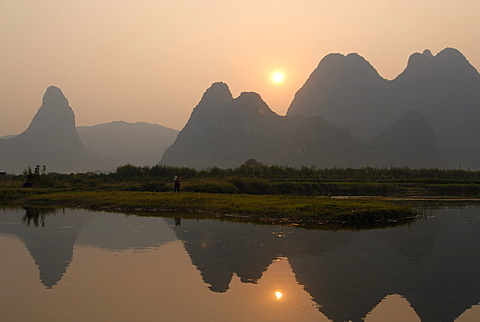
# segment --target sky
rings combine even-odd
[[[358,53],[370,62],[384,78],[393,79],[403,71],[411,54],[430,49],[434,55],[446,47],[454,47],[461,51],[475,68],[480,69],[480,1],[472,0],[213,0],[0,0],[0,136],[20,133],[25,130],[40,106],[42,97],[48,86],[54,85],[62,89],[75,113],[77,125],[91,125],[119,120],[131,122],[143,121],[181,130],[205,91],[215,81],[227,82],[235,98],[243,91],[256,91],[277,114],[284,115],[296,92],[304,83],[323,57],[330,53]],[[270,74],[281,70],[285,76],[284,82],[273,83]]]

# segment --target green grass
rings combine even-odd
[[[96,210],[150,212],[194,212],[207,214],[216,217],[231,217],[262,221],[298,223],[326,223],[359,222],[394,221],[417,216],[418,212],[410,208],[394,204],[372,199],[361,200],[357,199],[334,199],[325,197],[303,196],[226,194],[198,193],[185,192],[177,194],[170,192],[103,191],[66,191],[23,196],[15,201],[24,205],[50,205],[55,206],[78,207]]]

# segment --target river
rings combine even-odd
[[[473,206],[427,210],[427,216],[407,225],[379,229],[343,230],[304,229],[292,226],[263,225],[215,220],[141,216],[73,209],[0,208],[0,256],[1,260],[0,289],[0,321],[331,321],[480,321],[480,315],[480,215],[480,208]]]

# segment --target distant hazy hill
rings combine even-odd
[[[410,57],[407,68],[395,79],[391,81],[382,78],[368,62],[357,54],[342,55],[334,54],[326,56],[320,63],[303,86],[296,94],[286,115],[321,116],[332,123],[349,129],[354,136],[367,141],[380,133],[410,110],[418,110],[432,126],[441,150],[446,159],[451,162],[479,160],[480,154],[480,128],[477,123],[480,118],[480,76],[477,71],[457,49],[447,48],[434,56],[427,49],[422,53],[415,53]]]
[[[432,128],[426,119],[417,111],[409,111],[402,117],[389,127],[373,138],[371,142],[371,147],[376,155],[371,165],[380,166],[401,166],[408,165],[412,167],[428,167],[436,163],[443,161],[443,156],[438,146],[435,134]]]
[[[348,130],[337,126],[330,123],[318,116],[314,116],[305,119],[292,131],[288,140],[289,144],[287,152],[288,156],[282,163],[290,165],[299,166],[305,165],[309,166],[313,165],[321,167],[334,167],[332,166],[345,167],[360,166],[366,164],[366,155],[369,154],[367,145],[352,137]]]
[[[128,163],[136,165],[153,165],[157,163],[161,160],[164,150],[173,143],[178,133],[178,131],[161,126],[157,124],[151,124],[143,122],[130,123],[119,121],[101,124],[91,126],[82,126],[77,128],[80,139],[86,147],[93,151],[106,155],[117,165],[123,165]]]
[[[59,88],[52,86],[47,89],[42,104],[29,126],[24,132],[17,136],[5,139],[0,139],[0,168],[5,171],[12,172],[21,172],[29,166],[46,165],[48,170],[65,172],[74,171],[83,171],[93,169],[105,169],[109,163],[107,159],[92,152],[85,148],[79,139],[75,125],[75,115],[63,93]]]

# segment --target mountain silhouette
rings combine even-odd
[[[209,220],[183,219],[181,227],[174,227],[177,237],[182,241],[193,263],[200,272],[204,281],[212,292],[227,292],[232,278],[236,273],[243,283],[262,283],[261,278],[271,262],[280,257],[287,257],[297,281],[318,305],[318,310],[334,321],[360,321],[388,295],[399,294],[409,302],[422,321],[453,321],[480,299],[480,293],[478,289],[480,254],[474,250],[478,237],[480,222],[476,219],[478,208],[466,209],[443,209],[436,212],[438,216],[428,220],[420,220],[412,224],[383,229],[331,231],[267,225],[255,225]]]
[[[268,226],[240,225],[232,223],[209,220],[194,221],[190,220],[182,220],[182,226],[174,228],[177,238],[183,241],[184,246],[192,261],[201,273],[204,282],[209,285],[209,289],[214,292],[222,293],[227,291],[234,273],[238,276],[243,283],[257,283],[269,266],[282,250],[282,242],[278,243],[279,238],[272,234],[272,228]]]
[[[478,143],[480,136],[480,130],[476,123],[480,116],[480,74],[457,49],[446,48],[434,56],[429,50],[413,54],[409,59],[407,67],[398,77],[391,81],[382,78],[366,60],[356,54],[343,55],[337,54],[327,55],[320,63],[303,86],[296,94],[288,110],[287,115],[321,116],[332,123],[350,130],[353,136],[367,142],[379,134],[409,111],[416,110],[421,113],[432,127],[440,149],[447,162],[470,161],[477,160],[480,155]],[[430,162],[434,162],[437,156],[433,155]]]
[[[18,238],[24,243],[39,269],[39,278],[46,288],[54,288],[68,272],[68,268],[73,258],[75,246],[91,246],[112,251],[152,249],[180,239],[193,264],[200,272],[206,287],[216,293],[228,292],[233,275],[238,276],[242,283],[261,283],[263,274],[275,259],[287,257],[296,280],[318,305],[318,310],[334,321],[360,321],[388,295],[399,294],[409,302],[422,321],[452,321],[480,300],[479,284],[480,280],[480,253],[475,250],[479,237],[478,208],[458,208],[436,209],[433,218],[419,220],[411,224],[382,229],[358,230],[349,229],[332,231],[300,228],[292,226],[263,225],[214,220],[182,219],[181,226],[174,225],[173,218],[141,217],[118,214],[102,214],[79,209],[44,209],[32,208],[3,209],[0,222],[0,234]]]
[[[282,117],[274,113],[261,98],[257,93],[242,93],[239,97],[234,99],[228,87],[225,83],[218,82],[213,84],[204,94],[200,102],[194,109],[187,123],[178,136],[174,143],[165,152],[162,159],[162,163],[183,166],[202,167],[217,166],[226,167],[235,166],[248,159],[253,157],[263,162],[270,162],[276,159],[275,147],[282,143],[278,138],[282,136]]]
[[[48,171],[65,172],[70,172],[104,170],[113,170],[117,167],[128,163],[141,166],[152,165],[158,163],[164,151],[174,140],[178,131],[166,128],[162,126],[140,122],[134,124],[120,121],[92,126],[75,127],[75,114],[68,101],[60,89],[54,86],[50,86],[44,95],[42,104],[27,129],[19,135],[0,138],[0,169],[15,173],[21,172],[30,166],[45,165]]]
[[[238,166],[247,160],[252,158],[258,161],[271,164],[280,164],[296,166],[341,167],[410,165],[424,167],[443,160],[437,143],[435,134],[427,120],[417,111],[408,112],[397,119],[392,119],[392,123],[370,142],[365,143],[353,137],[348,129],[340,127],[319,116],[279,116],[273,112],[257,93],[243,93],[237,98],[233,98],[227,85],[223,83],[214,83],[204,94],[199,104],[195,107],[189,120],[178,136],[175,142],[165,151],[161,163],[172,165],[202,168],[214,166],[227,167]],[[350,55],[348,59],[363,62],[362,68],[358,68],[364,75],[370,75],[373,83],[379,76],[372,70],[370,65],[356,55]],[[332,54],[327,60],[342,61],[346,59]]]
[[[241,93],[239,97],[233,98],[227,85],[223,83],[214,83],[204,94],[200,102],[194,109],[191,116],[186,125],[179,134],[176,140],[165,152],[161,163],[180,166],[189,166],[199,168],[214,166],[227,167],[238,166],[248,159],[254,158],[258,161],[273,164],[281,164],[332,166],[340,164],[353,165],[358,157],[356,153],[363,149],[363,144],[351,136],[348,131],[327,122],[319,117],[308,118],[302,117],[288,117],[280,116],[273,112],[257,93],[249,92]]]
[[[323,58],[316,69],[312,73],[304,85],[297,92],[288,110],[287,115],[321,116],[331,123],[349,129],[354,136],[362,140],[366,140],[375,134],[377,124],[379,119],[389,124],[399,117],[399,113],[394,113],[393,107],[388,104],[388,82],[382,78],[374,68],[362,57],[357,54],[350,54],[346,56],[339,54],[330,54]]]
[[[46,165],[48,170],[61,172],[90,170],[94,167],[99,170],[105,168],[107,160],[85,148],[78,135],[75,125],[75,115],[66,98],[60,89],[51,85],[45,92],[41,106],[28,127],[24,132],[14,137],[0,140],[0,160],[4,169],[10,172],[21,172],[29,166]]]
[[[23,242],[39,269],[39,279],[46,288],[52,288],[59,283],[66,271],[72,261],[74,244],[77,237],[82,226],[87,219],[83,216],[55,216],[57,209],[29,208],[10,210],[2,214],[2,222],[0,222],[0,234],[11,234],[16,236]]]
[[[48,170],[63,172],[95,170],[113,170],[116,166],[127,163],[145,165],[157,163],[198,168],[239,166],[251,158],[267,164],[328,167],[397,166],[450,168],[463,164],[470,168],[480,166],[480,127],[476,124],[480,116],[480,75],[460,51],[447,47],[435,56],[429,50],[411,55],[404,71],[393,80],[384,80],[367,60],[357,54],[330,54],[323,58],[302,87],[298,90],[285,116],[276,115],[256,92],[243,92],[235,99],[226,84],[221,82],[212,84],[193,111],[186,125],[175,138],[176,131],[145,123],[114,122],[76,129],[74,112],[60,89],[52,86],[47,89],[41,106],[27,130],[15,137],[0,139],[0,168],[9,172],[20,172],[29,166],[46,165]]]
[[[114,121],[116,122],[105,123],[92,126],[81,126],[77,128],[80,139],[87,148],[93,151],[108,156],[112,161],[112,168],[120,165],[131,164],[139,166],[143,166],[152,165],[158,163],[162,156],[165,149],[173,143],[178,133],[178,131],[161,126],[161,125],[142,122],[132,123],[121,121]]]
[[[480,150],[478,144],[480,137],[480,130],[476,121],[480,116],[480,76],[478,72],[458,50],[450,48],[446,48],[434,57],[428,49],[421,54],[417,53],[410,57],[406,70],[393,81],[395,96],[398,101],[398,106],[403,109],[415,109],[422,113],[432,126],[435,132],[441,149],[446,158],[453,162],[477,160],[480,155]]]
[[[163,219],[156,217],[143,217],[129,216],[122,214],[107,214],[100,216],[96,213],[80,209],[55,209],[26,207],[22,209],[11,209],[5,210],[1,213],[0,228],[0,235],[5,234],[15,236],[20,239],[28,250],[39,270],[39,279],[46,288],[52,288],[59,283],[66,273],[74,255],[74,246],[88,246],[105,249],[112,251],[122,251],[130,249],[144,250],[153,248],[175,240],[175,234]]]

